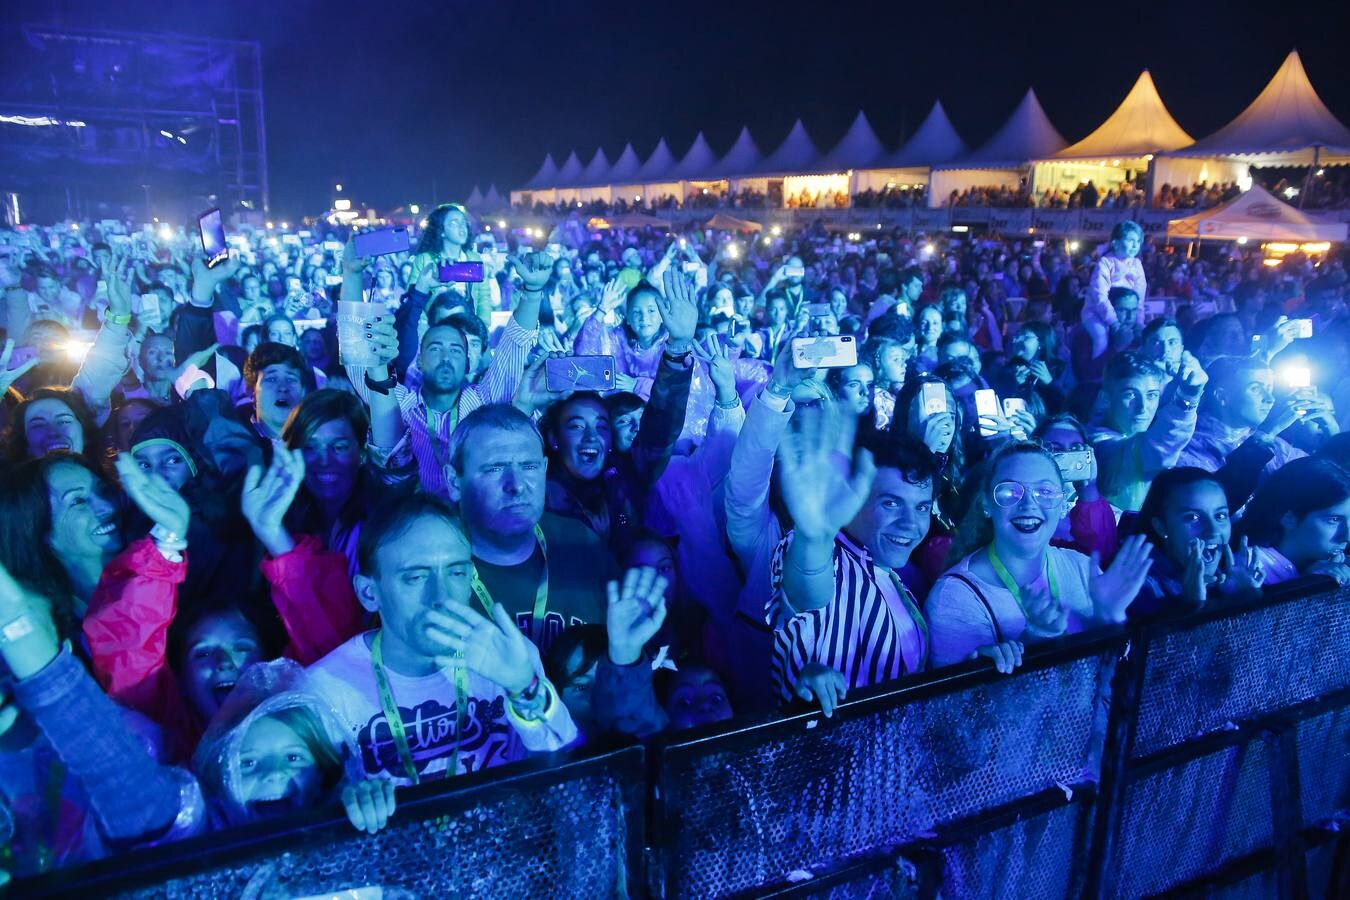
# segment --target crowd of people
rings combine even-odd
[[[1347,280],[1343,256],[1264,265],[1259,248],[1231,245],[1192,260],[1123,222],[1108,244],[877,232],[854,242],[816,227],[751,238],[696,228],[589,231],[573,213],[544,241],[483,226],[452,203],[434,209],[409,252],[362,258],[351,233],[235,228],[228,258],[208,267],[194,232],[105,221],[0,230],[0,285],[5,289],[0,503],[0,869],[16,877],[327,803],[341,804],[358,830],[381,829],[404,788],[622,734],[643,738],[805,702],[831,713],[853,691],[977,659],[1010,673],[1039,641],[1254,596],[1268,585],[1311,574],[1349,584],[1350,473]]]

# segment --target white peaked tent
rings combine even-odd
[[[547,154],[544,161],[533,177],[519,190],[511,192],[510,196],[512,204],[524,202],[524,195],[529,193],[531,201],[553,202],[556,197],[553,187],[557,182],[558,168],[551,154]]]
[[[801,120],[797,119],[787,135],[778,147],[759,167],[759,173],[769,175],[790,175],[820,171],[821,154],[807,132]]]
[[[473,211],[477,211],[481,209],[483,204],[483,195],[480,189],[479,185],[475,184],[470,194],[465,202],[465,207]]]
[[[1258,241],[1315,242],[1344,242],[1347,238],[1347,224],[1300,210],[1284,202],[1257,184],[1227,203],[1188,217],[1171,220],[1168,224],[1168,237],[1211,239],[1232,241],[1241,238]]]
[[[855,192],[868,189],[881,190],[893,184],[927,184],[929,177],[929,171],[932,166],[959,158],[968,152],[967,146],[954,129],[940,101],[936,101],[920,126],[895,153],[882,155],[871,168],[855,173]]]
[[[575,151],[572,151],[558,171],[554,182],[557,187],[570,187],[576,184],[583,174],[583,168]]]
[[[715,179],[720,178],[724,179],[730,176],[744,176],[763,170],[763,157],[747,127],[743,127],[733,145],[715,166],[706,176]]]
[[[843,172],[856,169],[865,169],[878,162],[884,154],[884,147],[861,109],[839,142],[823,157],[820,166],[825,170],[835,172]]]
[[[674,168],[665,174],[673,180],[685,180],[696,181],[708,179],[716,165],[716,157],[701,131],[696,136],[689,149]]]
[[[1032,189],[1038,195],[1051,188],[1070,192],[1081,183],[1090,180],[1099,188],[1117,186],[1147,171],[1155,154],[1179,149],[1194,143],[1194,139],[1176,122],[1164,105],[1149,72],[1144,70],[1120,105],[1100,126],[1080,141],[1061,150],[1051,158],[1037,162]]]
[[[671,195],[683,204],[684,192],[678,178],[671,177],[677,163],[664,138],[661,138],[652,153],[639,169],[636,180],[642,187],[643,197],[655,200]],[[707,156],[712,157],[710,148]],[[698,140],[703,139],[700,133]]]
[[[609,171],[609,181],[614,185],[626,185],[636,183],[637,174],[641,167],[641,163],[631,143],[625,145],[624,149]]]
[[[506,205],[495,184],[491,184],[483,200],[483,208],[485,212],[493,212],[501,209]]]
[[[1329,111],[1312,86],[1297,51],[1292,51],[1263,90],[1247,108],[1223,128],[1172,155],[1191,157],[1236,157],[1258,166],[1288,166],[1350,163],[1350,130]]]
[[[977,186],[1003,185],[1014,188],[1018,185],[1022,172],[1032,161],[1051,157],[1068,145],[1049,120],[1032,89],[1028,89],[1021,102],[1001,128],[979,148],[956,160],[933,168],[929,198],[930,206],[946,206],[951,192]]]

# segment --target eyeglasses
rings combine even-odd
[[[999,507],[1009,508],[1019,504],[1029,490],[1037,505],[1044,509],[1052,509],[1062,504],[1066,493],[1062,489],[1043,485],[1032,487],[1016,481],[1002,481],[993,487],[993,500]]]

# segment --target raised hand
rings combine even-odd
[[[157,525],[180,538],[186,537],[191,513],[186,500],[157,473],[143,470],[132,455],[124,452],[118,455],[115,465],[125,491],[141,511]]]
[[[1109,568],[1099,574],[1100,555],[1093,551],[1089,589],[1098,618],[1107,623],[1120,623],[1125,621],[1125,611],[1137,596],[1145,581],[1152,564],[1152,546],[1143,534],[1126,538]]]
[[[601,297],[601,308],[605,313],[616,309],[624,303],[627,295],[624,282],[617,276],[602,287]]]
[[[51,614],[50,602],[19,584],[4,566],[0,564],[0,624],[6,625],[6,635],[0,642],[0,655],[16,678],[23,679],[42,670],[60,651],[60,638]],[[4,734],[13,724],[18,714],[17,708],[5,702],[0,694],[0,735]]]
[[[16,344],[12,338],[7,338],[2,352],[0,350],[0,398],[4,395],[16,381],[39,363],[39,358],[35,355],[17,366],[11,369],[10,364]]]
[[[1182,581],[1182,599],[1188,607],[1198,607],[1203,606],[1207,598],[1208,587],[1205,574],[1203,558],[1204,540],[1196,538],[1189,543]]]
[[[392,780],[384,778],[369,778],[354,783],[348,782],[342,788],[341,799],[349,821],[358,830],[372,835],[383,829],[396,807],[395,784]]]
[[[546,253],[536,252],[518,254],[510,260],[516,273],[520,275],[526,293],[539,293],[544,289],[553,273],[553,262]]]
[[[305,469],[303,450],[289,450],[278,442],[274,447],[273,461],[264,474],[261,466],[251,465],[245,476],[241,500],[242,511],[260,541],[272,556],[280,556],[294,549],[294,542],[284,524],[284,519],[303,481]]]
[[[367,324],[364,338],[378,359],[377,366],[387,366],[398,358],[399,348],[399,342],[392,315],[380,315]]]
[[[354,243],[356,235],[354,231],[344,246],[341,262],[341,269],[344,276],[361,274],[373,262],[373,258],[357,257]]]
[[[805,665],[800,672],[795,689],[796,695],[807,702],[818,700],[825,718],[831,718],[834,711],[846,697],[847,689],[847,681],[841,673],[819,662],[813,661]]]
[[[672,266],[666,269],[663,277],[665,288],[664,295],[656,291],[655,301],[662,316],[663,323],[669,335],[667,347],[673,352],[685,352],[693,338],[697,327],[698,307],[693,282],[683,273]]]
[[[1221,571],[1226,575],[1221,586],[1224,593],[1232,595],[1254,595],[1260,593],[1266,577],[1266,573],[1255,548],[1251,547],[1247,537],[1243,536],[1240,540],[1236,554],[1228,545],[1224,545]]]
[[[954,413],[946,412],[930,415],[924,422],[923,442],[933,454],[944,454],[948,452],[951,446],[956,430]]]
[[[540,355],[525,368],[513,399],[513,406],[529,415],[554,403],[567,398],[573,392],[550,390],[547,385],[546,360],[562,358],[567,354],[556,352]]]
[[[630,666],[641,658],[643,649],[660,628],[666,616],[665,592],[669,582],[652,567],[630,568],[625,574],[622,585],[617,581],[610,581],[607,586],[608,600],[606,619],[609,658],[617,665]]]
[[[696,358],[707,364],[716,392],[718,403],[729,403],[736,398],[736,384],[735,369],[718,335],[711,335],[701,343],[695,342],[693,346],[693,352]]]
[[[835,535],[856,516],[867,499],[876,471],[870,452],[861,449],[853,459],[853,442],[856,423],[831,405],[824,409],[801,409],[793,416],[793,425],[784,436],[778,452],[782,493],[798,534],[814,541],[833,542]]]
[[[435,662],[444,668],[459,660],[471,671],[500,686],[510,694],[517,694],[525,690],[534,679],[536,671],[533,646],[500,603],[494,605],[490,620],[469,606],[451,603],[440,609],[426,613],[427,636],[443,645],[446,652],[435,656]]]
[[[1190,397],[1198,397],[1203,391],[1208,381],[1208,376],[1195,356],[1188,351],[1183,351],[1181,356],[1180,369],[1178,376],[1183,392]]]
[[[1026,637],[1033,639],[1046,639],[1056,637],[1064,633],[1067,626],[1068,610],[1053,596],[1047,584],[1041,583],[1039,587],[1028,591],[1024,597],[1026,620]]]

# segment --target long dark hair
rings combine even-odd
[[[1154,519],[1163,519],[1167,502],[1178,489],[1205,482],[1215,483],[1221,490],[1223,486],[1214,473],[1197,467],[1183,466],[1162,471],[1154,479],[1137,515],[1136,526],[1139,532],[1145,535],[1158,551],[1162,552],[1164,544],[1163,537],[1154,526]]]
[[[82,395],[72,388],[60,387],[43,387],[33,391],[15,407],[11,415],[11,424],[4,441],[4,459],[13,464],[28,459],[28,448],[25,422],[26,410],[35,402],[45,399],[57,400],[63,403],[72,411],[80,425],[84,441],[82,456],[89,460],[101,460],[103,456],[103,446],[102,433],[97,424],[95,416]]]
[[[100,484],[112,487],[101,471],[84,456],[67,452],[55,452],[38,459],[24,461],[12,468],[0,482],[0,509],[5,513],[0,518],[0,561],[18,583],[51,602],[53,618],[62,637],[68,636],[76,626],[74,610],[75,589],[63,563],[51,548],[49,540],[54,525],[48,480],[49,473],[60,464],[76,465],[89,471]]]
[[[466,209],[458,204],[452,203],[446,203],[438,206],[427,216],[427,225],[423,231],[416,249],[416,254],[428,254],[435,256],[440,254],[443,246],[444,224],[447,215],[454,210],[460,213],[470,222],[470,231],[472,231],[472,222]]]
[[[1299,520],[1315,511],[1338,505],[1350,497],[1350,474],[1335,463],[1319,458],[1299,458],[1288,463],[1270,475],[1261,485],[1246,508],[1240,527],[1241,534],[1256,546],[1276,547],[1284,537],[1283,517],[1287,512]]]

